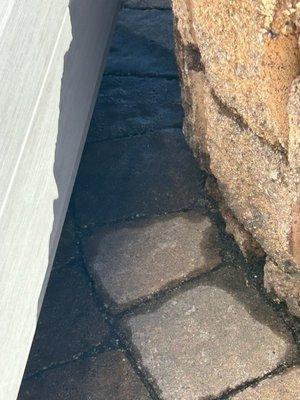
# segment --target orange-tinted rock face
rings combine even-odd
[[[298,74],[299,70],[299,55],[297,37],[293,34],[282,34],[279,28],[284,28],[279,23],[280,15],[275,16],[275,9],[281,1],[260,1],[246,0],[242,2],[238,1],[218,0],[203,1],[193,0],[174,0],[174,7],[175,15],[180,19],[186,19],[178,27],[187,46],[191,38],[200,50],[205,69],[206,77],[220,98],[244,117],[245,121],[258,135],[267,140],[272,144],[284,149],[288,148],[288,118],[286,109],[291,83]],[[191,27],[189,35],[184,32],[188,29],[180,29],[184,23]]]
[[[184,132],[202,167],[211,172],[216,179],[222,201],[221,209],[228,224],[228,229],[236,238],[245,253],[249,253],[249,242],[254,249],[258,243],[283,274],[269,272],[265,278],[267,288],[276,292],[280,298],[287,298],[285,289],[278,289],[278,277],[293,274],[293,285],[299,285],[300,260],[300,81],[298,77],[300,66],[298,39],[300,2],[284,0],[246,0],[242,2],[235,0],[173,0],[175,20],[175,34],[178,60],[181,72],[183,100],[186,113]],[[295,313],[297,301],[293,301],[292,313]],[[245,247],[245,238],[252,236],[253,244],[250,239]],[[289,280],[281,278],[284,286]]]

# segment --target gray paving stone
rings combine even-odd
[[[279,375],[269,379],[264,380],[260,384],[255,387],[251,387],[245,390],[241,393],[230,398],[237,400],[300,400],[300,366],[290,369],[282,375]]]
[[[105,76],[103,79],[93,115],[87,140],[90,141],[110,139],[121,137],[138,135],[169,128],[181,128],[183,116],[179,81],[176,79],[127,77],[119,77]]]
[[[78,254],[75,234],[75,230],[74,221],[72,215],[68,211],[66,217],[64,224],[58,246],[55,258],[53,265],[53,269],[62,267],[63,266],[74,263],[78,260]]]
[[[219,254],[218,235],[216,226],[205,216],[197,210],[173,215],[143,220],[137,220],[102,229],[92,237],[87,239],[84,245],[84,253],[90,270],[96,282],[108,295],[110,306],[113,311],[119,311],[133,304],[140,299],[144,299],[166,287],[173,285],[188,278],[210,270],[220,264],[221,260]]]
[[[80,268],[76,267],[72,268],[65,268],[53,271],[50,278],[38,323],[37,329],[33,343],[26,370],[26,375],[46,367],[54,363],[70,360],[76,355],[89,350],[93,347],[102,344],[105,338],[108,333],[108,329],[103,319],[96,306],[88,284],[86,278]]]
[[[88,144],[83,155],[75,186],[74,195],[77,217],[81,226],[91,226],[140,215],[152,215],[191,207],[199,197],[204,183],[204,174],[200,172],[194,159],[180,131],[175,131],[117,140],[110,142]]]
[[[107,61],[105,74],[126,74],[151,75],[178,76],[178,71],[174,51],[173,28],[173,18],[171,10],[137,10],[124,8],[120,13],[110,52]]]
[[[133,370],[127,359],[121,351],[109,351],[86,359],[73,362],[55,369],[49,370],[38,376],[24,381],[19,394],[18,400],[146,400],[150,398],[145,388]]]
[[[143,314],[130,317],[125,323],[134,347],[141,358],[142,365],[151,375],[161,392],[164,400],[196,400],[214,398],[231,388],[264,375],[275,368],[280,364],[294,356],[293,340],[270,307],[262,303],[256,292],[245,284],[243,273],[232,267],[223,269],[204,279],[200,285],[173,297],[156,309],[149,309]]]
[[[147,8],[169,9],[171,9],[172,5],[171,4],[171,0],[123,0],[123,5],[127,7],[138,8],[144,9]]]

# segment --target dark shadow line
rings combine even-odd
[[[149,73],[137,72],[139,71],[125,73],[121,71],[115,71],[117,72],[112,72],[104,73],[104,75],[102,76],[109,77],[125,77],[146,78],[154,78],[170,80],[179,80],[178,74],[171,74],[156,72],[158,73]]]
[[[137,7],[124,4],[122,5],[122,9],[136,10],[145,11],[157,10],[158,11],[171,11],[172,9],[172,7],[164,8],[166,7],[158,7],[160,6],[154,7],[146,7],[148,6],[142,7]]]
[[[282,374],[288,370],[288,369],[296,366],[300,364],[297,362],[293,363],[283,363],[276,367],[276,368],[260,377],[245,382],[239,385],[232,389],[223,392],[220,396],[214,397],[207,397],[202,400],[229,400],[234,396],[238,394],[251,387],[255,387],[256,386],[260,383],[268,379],[270,379],[277,376]]]

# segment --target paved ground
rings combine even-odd
[[[181,134],[182,116],[179,85],[173,49],[171,13],[168,0],[128,0],[120,14],[118,25],[98,98],[81,164],[19,397],[19,400],[139,400],[147,399],[184,400],[216,399],[255,400],[300,400],[300,373],[297,350],[297,323],[286,315],[284,308],[270,305],[260,288],[259,266],[247,266],[231,239],[226,236],[223,224],[214,205],[206,196],[203,189],[206,176],[198,168]]]

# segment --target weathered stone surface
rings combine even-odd
[[[171,9],[171,0],[123,0],[123,5],[127,7],[136,8],[146,9],[150,8],[167,9]]]
[[[144,314],[127,317],[124,322],[125,330],[141,358],[142,367],[150,374],[161,391],[162,397],[167,400],[187,399],[196,400],[218,397],[224,392],[245,382],[264,375],[286,361],[295,356],[292,337],[271,309],[261,301],[257,293],[247,286],[243,273],[235,268],[231,267],[219,271],[201,281],[200,285],[173,296],[159,307],[154,309],[146,309]]]
[[[219,254],[218,235],[216,226],[211,222],[209,218],[198,211],[192,211],[144,220],[138,220],[101,229],[96,235],[87,239],[83,250],[90,270],[95,280],[102,290],[106,292],[110,299],[109,303],[113,311],[119,311],[134,303],[138,300],[144,299],[166,287],[171,286],[188,278],[210,270],[218,265],[221,261]]]
[[[300,64],[298,45],[298,19],[300,9],[292,6],[296,2],[266,1],[251,2],[227,1],[205,1],[200,3],[196,1],[173,0],[175,16],[175,30],[177,54],[180,67],[183,91],[183,102],[186,113],[184,132],[201,165],[215,176],[221,195],[221,210],[228,225],[227,229],[234,235],[245,254],[251,253],[251,247],[258,243],[274,262],[287,272],[300,271],[300,176],[299,172],[300,154],[299,114],[300,106],[300,81],[297,77]],[[252,243],[249,234],[254,238]]]
[[[181,24],[188,24],[190,31],[190,36],[183,35],[184,44],[188,45],[191,36],[201,54],[206,77],[222,101],[242,115],[248,125],[259,135],[273,144],[288,148],[288,116],[286,107],[292,82],[298,74],[299,68],[299,57],[297,35],[283,33],[284,21],[280,21],[288,2],[272,1],[268,2],[261,0],[254,3],[250,0],[245,1],[241,4],[238,0],[230,2],[217,0],[201,2],[194,0],[173,0],[175,15],[182,20]]]
[[[300,318],[300,272],[298,271],[291,272],[287,267],[286,270],[282,269],[270,260],[265,264],[264,275],[264,280],[266,289],[271,293],[276,295],[279,300],[285,300],[291,312],[295,315]]]
[[[101,87],[94,111],[87,140],[92,141],[139,135],[164,129],[175,128],[181,128],[183,119],[179,81],[175,79],[170,80],[163,78],[117,77],[105,76],[102,82]]]
[[[232,397],[232,399],[237,400],[300,400],[300,368],[296,367],[290,369],[282,375],[279,375],[269,379],[267,379],[262,382],[255,387],[251,387],[247,389],[241,393],[237,395]]]
[[[206,135],[208,149],[210,156],[210,168],[217,180],[226,203],[240,222],[259,242],[267,253],[280,262],[287,260],[293,261],[290,252],[290,239],[291,219],[295,198],[297,194],[292,173],[286,163],[285,156],[279,152],[274,152],[272,148],[264,143],[248,129],[242,127],[228,115],[224,113],[221,107],[216,102],[208,89],[206,95],[207,112],[209,116]]]
[[[252,234],[269,256],[278,264],[284,266],[289,266],[290,271],[300,270],[299,260],[295,251],[298,245],[293,245],[298,239],[291,243],[292,222],[295,208],[299,194],[299,178],[297,172],[282,153],[273,150],[270,146],[263,142],[250,130],[245,128],[228,116],[216,101],[208,90],[206,96],[207,111],[209,118],[206,134],[207,146],[210,156],[210,169],[217,179],[226,204],[248,232]]]
[[[249,232],[247,232],[239,222],[230,209],[223,204],[220,208],[221,212],[226,224],[226,232],[233,236],[242,252],[247,261],[257,260],[265,256],[265,252],[262,249],[258,242],[253,238]]]
[[[171,10],[137,10],[124,8],[120,13],[110,53],[107,62],[105,73],[110,74],[133,75],[152,75],[177,76],[178,72],[175,59],[172,26],[172,14]]]
[[[91,226],[95,224],[101,224],[116,220],[133,217],[137,215],[150,215],[161,214],[167,211],[175,211],[190,207],[195,204],[200,195],[204,182],[204,175],[199,172],[197,164],[184,140],[180,130],[168,132],[160,132],[156,134],[145,135],[137,137],[115,140],[113,145],[107,142],[87,145],[83,155],[74,191],[76,208],[81,226]]]
[[[52,364],[70,360],[79,354],[89,350],[94,347],[102,344],[108,332],[108,328],[97,308],[91,293],[86,277],[79,267],[73,268],[66,268],[53,271],[48,285],[37,328],[27,366],[25,375],[44,369]]]
[[[53,266],[53,268],[58,268],[68,264],[74,263],[78,258],[77,246],[75,232],[75,227],[73,218],[70,212],[67,212],[66,218],[64,224],[58,246]]]
[[[190,43],[185,45],[182,38],[182,34],[180,34],[179,29],[184,30],[184,34],[189,35],[189,25],[184,25],[181,19],[175,18],[175,24],[174,26],[176,50],[182,84],[182,100],[185,112],[185,116],[183,128],[183,132],[199,163],[202,168],[209,171],[209,158],[208,151],[206,147],[206,138],[205,136],[207,123],[206,118],[204,100],[204,88],[205,83],[204,66],[201,59],[201,55],[196,45],[192,41],[190,37]]]
[[[120,351],[109,351],[83,360],[79,360],[45,372],[37,377],[23,381],[19,395],[18,400],[39,400],[43,399],[52,400],[80,400],[87,399],[100,400],[150,400],[150,396],[142,383],[134,372],[124,354]]]
[[[242,225],[237,219],[234,215],[232,211],[227,207],[221,194],[216,180],[212,175],[209,175],[206,180],[205,187],[209,195],[219,203],[219,208],[222,215],[225,221],[226,225],[226,232],[234,237],[244,256],[248,261],[256,261],[261,258],[265,256],[265,254],[263,250],[257,241],[253,237]]]

